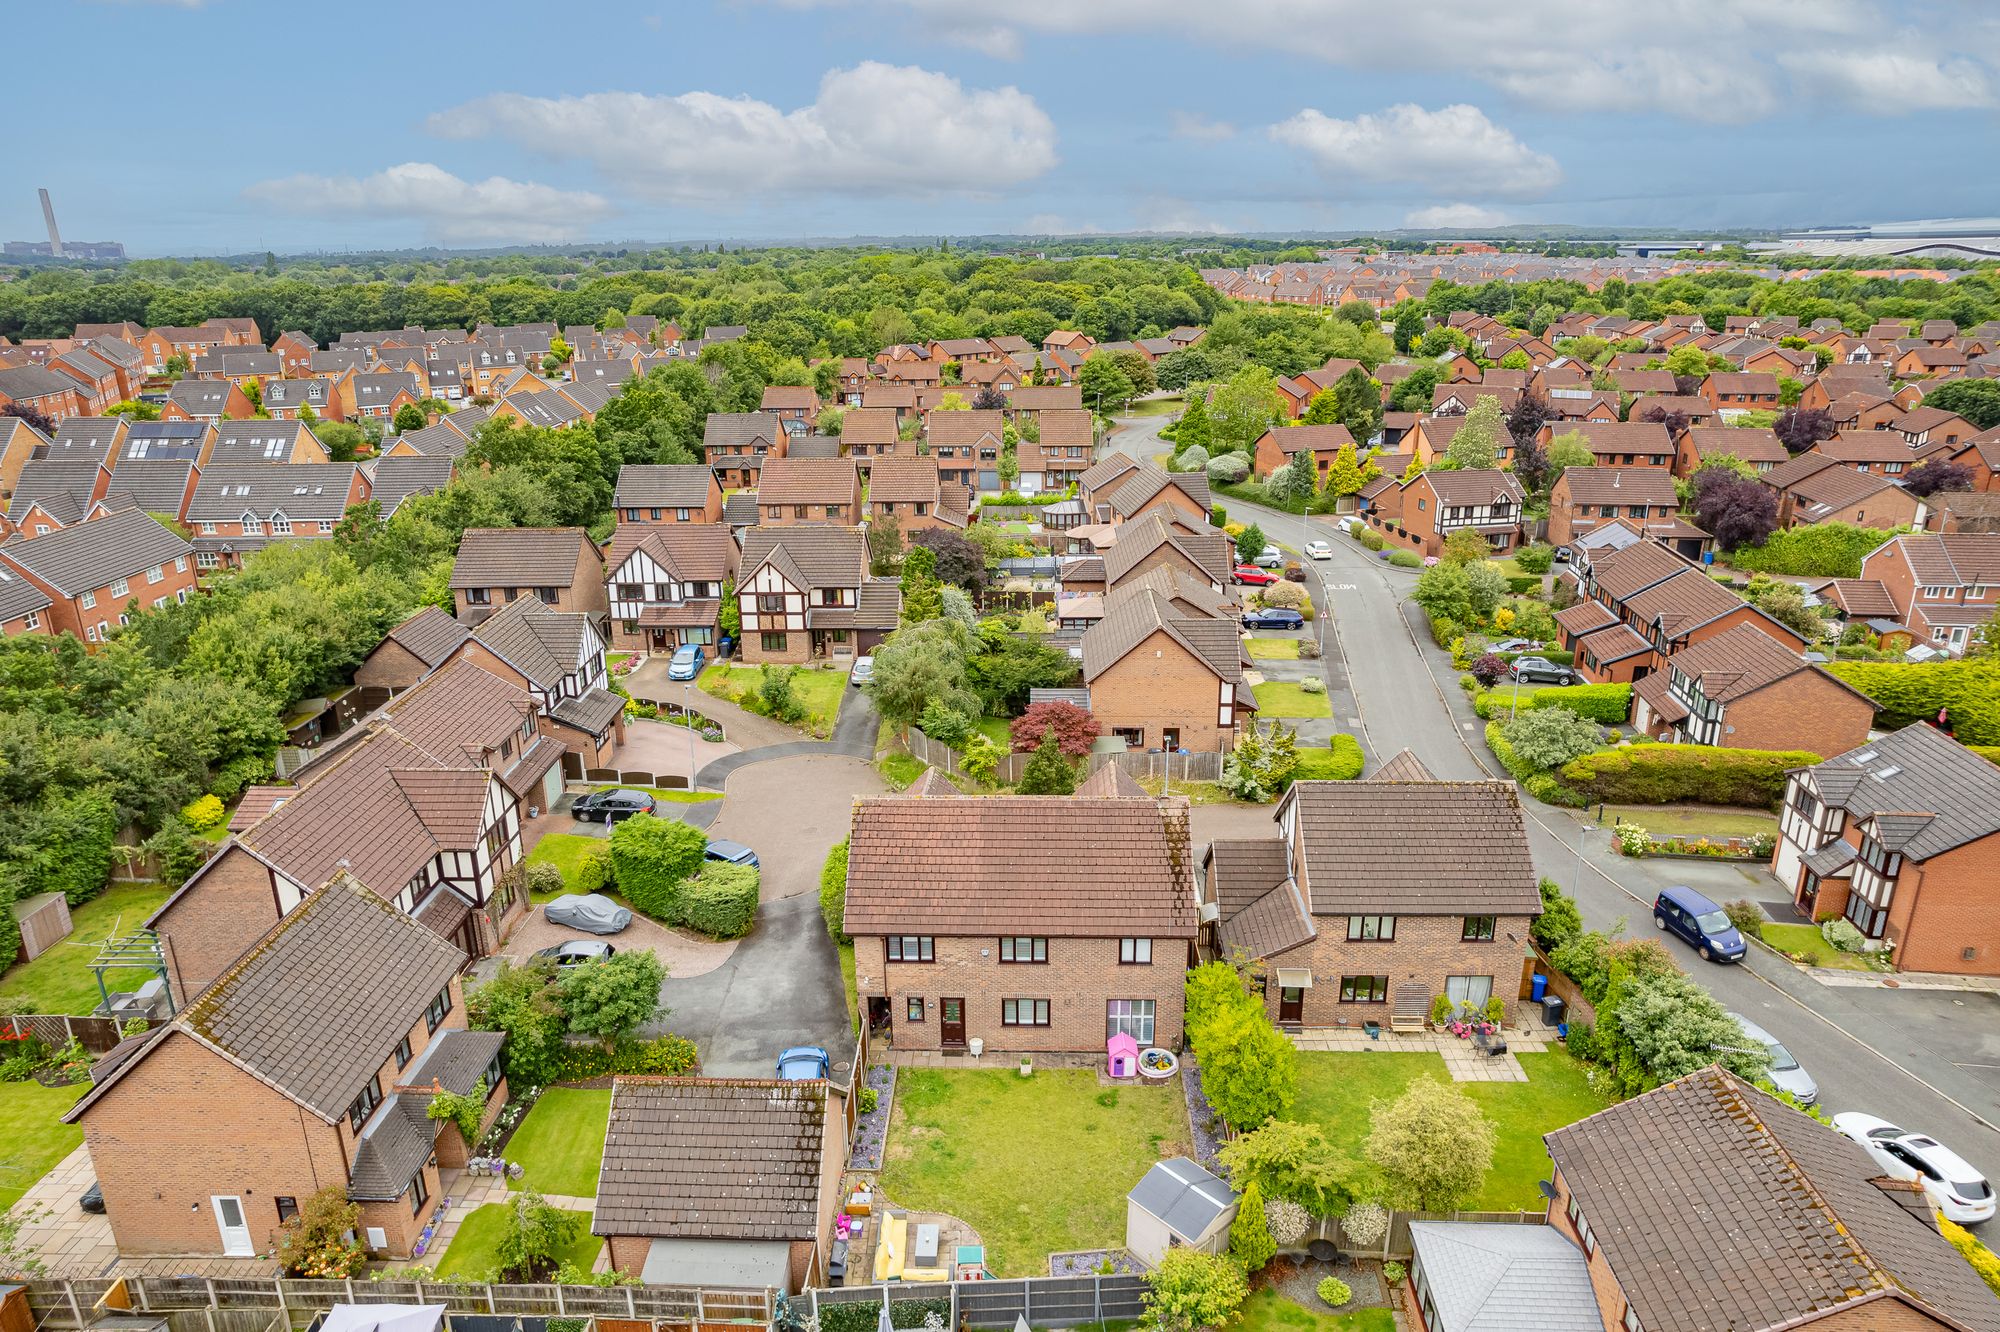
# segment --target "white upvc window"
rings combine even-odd
[[[111,596],[121,599],[129,595],[130,589],[129,579],[120,577],[111,586]]]
[[[155,565],[147,570],[146,575],[147,583],[152,584],[163,581],[165,574],[165,565]]]
[[[81,594],[79,601],[83,609],[93,609],[96,605],[96,594],[92,591],[86,591]]]

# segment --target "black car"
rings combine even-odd
[[[1570,685],[1576,683],[1577,677],[1572,668],[1556,664],[1542,657],[1526,656],[1515,659],[1510,668],[1510,677],[1521,682],[1538,682]]]
[[[1300,611],[1284,608],[1268,608],[1261,610],[1248,611],[1243,615],[1242,623],[1245,628],[1290,629],[1301,629],[1305,621]]]
[[[573,818],[583,822],[602,822],[608,825],[635,815],[652,813],[656,807],[656,799],[647,791],[630,788],[610,788],[589,793],[577,799],[570,809]]]

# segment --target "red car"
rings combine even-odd
[[[1253,564],[1245,563],[1236,566],[1233,571],[1233,579],[1239,583],[1260,586],[1270,585],[1280,581],[1277,574]]]

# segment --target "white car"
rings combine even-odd
[[[874,659],[872,654],[856,658],[850,670],[850,684],[859,687],[873,682]]]
[[[1996,1215],[1995,1191],[1984,1177],[1960,1156],[1928,1136],[1910,1132],[1877,1117],[1858,1112],[1847,1112],[1832,1117],[1833,1129],[1860,1145],[1889,1176],[1902,1180],[1921,1180],[1927,1197],[1949,1220],[1961,1225],[1985,1222]]]
[[[1308,543],[1304,548],[1305,552],[1310,558],[1318,560],[1331,558],[1332,548],[1326,541],[1315,540]]]
[[[1784,1045],[1762,1028],[1741,1015],[1733,1012],[1727,1015],[1738,1022],[1750,1042],[1767,1053],[1771,1058],[1770,1078],[1773,1085],[1792,1095],[1802,1107],[1817,1104],[1819,1093],[1816,1083]]]

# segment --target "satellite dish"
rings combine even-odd
[[[1551,1201],[1556,1199],[1556,1189],[1552,1180],[1538,1181],[1538,1189],[1545,1198]]]

